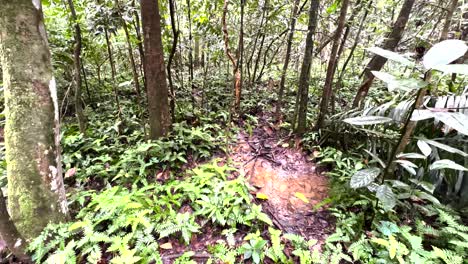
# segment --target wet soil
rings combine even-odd
[[[241,174],[246,175],[251,185],[256,188],[256,196],[266,200],[256,199],[262,203],[264,210],[269,214],[276,226],[285,232],[298,234],[310,239],[315,239],[319,241],[319,246],[333,230],[333,220],[324,207],[317,206],[328,196],[328,182],[323,170],[312,161],[309,155],[301,149],[299,140],[287,135],[282,135],[280,131],[262,119],[259,126],[249,135],[245,132],[238,134],[238,144],[231,151],[231,159],[236,163]]]

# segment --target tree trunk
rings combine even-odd
[[[118,119],[121,119],[121,110],[119,98],[117,89],[116,78],[116,70],[113,55],[111,43],[109,34],[107,28],[104,28],[105,37],[110,66],[111,66],[111,79],[114,98],[116,105],[118,113]]]
[[[232,64],[233,66],[234,84],[234,88],[235,96],[233,106],[233,112],[236,113],[240,109],[241,89],[241,73],[239,70],[238,63],[231,53],[229,46],[229,36],[227,26],[227,16],[228,10],[229,0],[224,0],[224,4],[222,20],[223,33],[224,39],[224,43],[225,51],[226,55]]]
[[[193,84],[194,79],[194,75],[193,54],[193,50],[192,46],[193,44],[193,40],[191,14],[191,4],[190,0],[187,0],[187,12],[188,20],[189,40],[189,81],[191,89],[192,113],[194,111],[196,103],[195,96],[196,93],[194,83]]]
[[[241,17],[240,26],[239,37],[237,57],[236,59],[238,63],[237,62],[236,69],[237,67],[236,72],[240,73],[238,88],[236,85],[235,90],[235,109],[236,113],[240,113],[240,105],[242,93],[243,81],[243,72],[244,50],[244,17],[245,1],[247,0],[241,0]]]
[[[141,90],[139,81],[139,77],[135,60],[133,52],[133,48],[131,42],[130,35],[128,30],[128,26],[124,19],[122,19],[123,27],[125,33],[127,45],[127,48],[129,56],[130,64],[131,66],[133,79],[135,91],[137,93],[138,101],[141,97]]]
[[[296,101],[298,112],[298,119],[297,117],[298,124],[295,132],[300,134],[305,132],[307,123],[307,113],[308,97],[310,77],[311,66],[313,51],[314,44],[313,37],[315,33],[317,26],[317,21],[319,5],[319,0],[311,0],[311,3],[309,12],[308,31],[306,39],[306,44],[305,53],[301,69],[298,91],[298,97]]]
[[[82,89],[81,66],[81,52],[82,46],[81,29],[78,20],[74,5],[73,0],[68,0],[68,4],[71,12],[71,17],[73,21],[75,33],[74,34],[75,41],[74,54],[74,66],[75,92],[74,100],[76,116],[78,121],[79,127],[81,133],[85,133],[86,129],[86,118],[83,111],[82,98],[81,99]]]
[[[175,121],[175,91],[173,83],[171,68],[174,57],[177,50],[177,46],[179,34],[180,33],[176,26],[175,15],[175,11],[174,0],[169,0],[170,12],[171,24],[173,35],[173,39],[171,51],[168,61],[167,67],[167,71],[170,90],[170,105],[171,117],[173,121],[174,123]]]
[[[40,1],[20,0],[13,1],[7,0],[0,0],[0,52],[2,59],[2,64],[5,93],[5,113],[6,117],[5,134],[6,157],[8,181],[8,204],[11,218],[21,235],[28,242],[39,235],[47,224],[60,222],[66,219],[68,211],[62,175],[60,148],[59,113],[56,87],[46,33],[45,29]]]
[[[30,261],[29,257],[26,253],[27,246],[22,237],[19,233],[9,215],[6,205],[6,200],[3,195],[1,188],[0,189],[0,241],[2,238],[5,242],[8,248],[14,255],[22,260],[26,261]]]
[[[250,82],[251,76],[251,64],[253,60],[253,58],[255,54],[256,49],[259,37],[260,36],[261,36],[260,32],[261,32],[264,26],[264,22],[266,15],[266,8],[263,8],[260,24],[259,28],[256,34],[255,35],[254,43],[252,49],[252,51],[246,64],[247,72],[247,77]]]
[[[134,17],[133,21],[133,25],[135,29],[136,35],[138,42],[138,49],[140,57],[140,71],[142,77],[143,75],[143,83],[144,89],[142,90],[146,90],[146,80],[144,71],[145,59],[142,36],[141,37],[140,18],[137,11],[137,10],[135,6],[135,0],[132,0],[131,4],[134,9],[133,15]]]
[[[457,6],[459,1],[457,0],[452,0],[449,7],[447,11],[447,15],[446,16],[444,25],[441,33],[440,40],[441,41],[446,40],[448,36],[448,34],[452,20],[453,15],[455,10]]]
[[[407,23],[413,7],[416,0],[405,0],[402,7],[397,19],[394,25],[392,30],[388,36],[382,48],[386,50],[394,51],[402,37]],[[359,107],[365,99],[372,84],[374,79],[374,77],[370,71],[380,71],[385,64],[387,60],[386,58],[376,55],[375,55],[368,64],[365,70],[365,79],[362,84],[359,88],[357,93],[353,102],[353,107]]]
[[[287,43],[287,47],[281,78],[278,93],[278,101],[276,106],[275,115],[277,120],[281,120],[281,110],[285,86],[286,76],[289,64],[294,34],[297,18],[297,13],[299,6],[300,0],[295,0],[293,6],[289,31]]]
[[[161,34],[161,27],[158,0],[141,0],[141,10],[143,26],[145,54],[145,71],[147,82],[147,92],[149,113],[150,133],[149,138],[156,139],[167,134],[170,130],[171,120],[169,111],[168,92],[164,62],[164,58]]]
[[[349,0],[343,0],[342,3],[340,15],[336,32],[334,38],[325,81],[322,96],[320,110],[316,126],[315,128],[318,129],[322,128],[323,124],[328,113],[328,110],[330,103],[331,98],[333,94],[333,82],[335,74],[336,68],[337,63],[339,59],[338,48],[339,50],[341,36],[345,25],[346,16],[349,3]]]

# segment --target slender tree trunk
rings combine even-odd
[[[141,35],[140,20],[140,18],[135,5],[135,0],[132,0],[132,7],[134,8],[133,17],[134,15],[133,21],[133,25],[135,30],[138,43],[138,49],[141,63],[140,64],[140,72],[142,77],[143,75],[143,83],[144,89],[142,90],[146,90],[146,79],[144,71],[145,59],[145,57],[143,45],[143,39]]]
[[[129,56],[130,64],[131,66],[133,79],[135,91],[137,93],[138,101],[141,97],[141,91],[138,72],[134,56],[133,51],[132,43],[131,42],[130,35],[128,30],[128,26],[124,19],[122,19],[123,27],[125,33],[127,45],[127,48]]]
[[[276,37],[268,44],[263,56],[263,61],[262,66],[257,77],[256,82],[260,82],[262,77],[263,77],[264,71],[267,66],[270,66],[273,60],[279,51],[279,49],[282,47],[279,44],[271,57],[270,62],[267,62],[269,52],[272,50],[273,44],[285,34],[288,32],[288,29],[281,33]]]
[[[25,240],[26,244],[39,235],[47,224],[64,221],[67,217],[68,211],[62,175],[60,148],[59,113],[56,85],[54,77],[40,1],[20,0],[13,1],[7,0],[0,0],[0,53],[2,61],[3,78],[5,91],[5,138],[8,184],[8,205],[11,219],[22,236]]]
[[[224,43],[225,51],[226,55],[232,64],[233,68],[234,82],[234,88],[235,96],[233,106],[233,113],[239,113],[236,111],[240,108],[241,84],[241,73],[237,64],[238,63],[231,53],[229,46],[229,37],[227,25],[227,17],[229,2],[229,0],[224,0],[224,4],[222,20],[223,31],[224,39]],[[228,66],[229,68],[229,63]]]
[[[335,74],[336,68],[339,59],[338,48],[339,50],[341,36],[345,25],[346,16],[349,3],[349,0],[343,0],[342,3],[340,15],[336,32],[334,39],[330,57],[324,86],[322,96],[320,110],[316,126],[317,130],[322,128],[323,124],[328,113],[331,98],[333,94],[333,82]]]
[[[452,0],[447,11],[445,22],[443,26],[442,33],[441,31],[440,41],[444,41],[448,38],[448,34],[451,24],[454,12],[457,6],[459,1],[457,0]],[[449,90],[452,92],[457,92],[452,90],[454,90],[454,85],[456,78],[457,74],[452,74],[452,77],[448,85],[449,85]],[[437,90],[433,92],[437,93]],[[463,63],[463,61],[460,62]]]
[[[194,68],[197,69],[200,65],[200,38],[197,34],[194,38]]]
[[[19,233],[9,215],[6,205],[6,200],[3,195],[1,188],[0,189],[0,241],[2,238],[5,242],[9,250],[17,257],[26,262],[30,262],[30,257],[26,253],[27,245],[22,237]]]
[[[141,10],[143,26],[145,54],[145,70],[147,82],[147,92],[149,113],[150,133],[150,139],[156,139],[165,135],[169,132],[171,124],[171,120],[169,111],[168,92],[165,67],[164,66],[164,58],[161,31],[161,22],[159,10],[158,0],[141,0]]]
[[[451,0],[450,4],[448,8],[446,16],[444,25],[441,33],[440,40],[441,41],[446,40],[448,36],[448,34],[451,24],[454,12],[458,4],[459,0]]]
[[[295,132],[300,134],[305,132],[307,124],[307,113],[308,99],[310,76],[312,59],[314,43],[313,39],[317,27],[317,23],[319,4],[319,0],[311,0],[311,3],[309,12],[308,31],[306,39],[306,44],[305,53],[301,69],[298,91],[298,97],[296,101],[298,112],[298,119],[297,117],[298,124]]]
[[[260,24],[259,28],[256,34],[255,35],[254,43],[252,49],[252,51],[247,62],[246,66],[247,70],[247,75],[249,82],[251,79],[251,64],[253,60],[257,46],[259,37],[261,36],[261,32],[264,26],[264,23],[266,15],[266,8],[263,8]]]
[[[256,79],[258,69],[262,54],[266,36],[265,27],[268,22],[268,18],[267,18],[269,7],[269,1],[265,0],[264,5],[264,16],[266,17],[264,21],[265,21],[262,27],[261,28],[261,39],[259,48],[256,60],[255,61],[252,78],[251,79],[251,83],[254,84]],[[255,52],[255,51],[256,50],[252,51]]]
[[[244,51],[244,17],[245,1],[247,0],[241,0],[241,17],[240,26],[239,37],[237,57],[236,59],[238,63],[237,63],[235,72],[239,72],[240,74],[240,78],[238,86],[235,87],[235,109],[236,113],[240,113],[240,106],[242,93],[243,81],[243,63],[244,57],[243,59]]]
[[[358,44],[359,44],[361,34],[364,27],[364,24],[369,13],[369,10],[372,5],[373,1],[371,0],[370,0],[365,10],[362,18],[360,22],[359,28],[357,32],[355,37],[353,46],[352,46],[348,56],[343,65],[340,74],[340,79],[337,83],[341,83],[342,80],[346,71],[346,69],[348,65],[354,54],[355,49],[356,49]]]
[[[93,99],[90,93],[88,82],[87,75],[85,69],[83,65],[83,62],[81,65],[81,70],[83,78],[85,84],[86,92],[88,97],[88,101],[91,102],[93,102]]]
[[[179,34],[179,31],[176,26],[175,15],[175,11],[174,0],[169,0],[170,14],[172,31],[173,33],[173,39],[171,51],[168,61],[167,68],[168,78],[170,90],[170,106],[171,116],[174,123],[175,121],[175,91],[173,83],[171,68],[174,57],[177,50],[177,46]]]
[[[195,97],[196,93],[194,83],[193,84],[194,79],[194,75],[193,54],[193,50],[192,46],[193,44],[193,40],[191,14],[191,4],[190,0],[187,0],[187,9],[189,37],[189,80],[191,88],[192,112],[193,111],[194,111],[196,103]]]
[[[287,43],[287,48],[283,67],[281,77],[278,93],[278,101],[276,106],[275,115],[277,120],[281,120],[281,109],[283,101],[283,97],[285,86],[287,70],[289,65],[292,46],[295,28],[296,23],[297,19],[297,13],[299,6],[300,0],[295,0],[293,6],[289,31]]]
[[[383,49],[392,51],[396,48],[402,37],[410,15],[415,2],[415,0],[405,0],[402,7],[400,12],[391,32],[390,33],[383,46]],[[380,71],[385,64],[387,60],[386,58],[376,55],[375,55],[368,64],[365,70],[365,79],[361,86],[360,86],[353,102],[353,107],[359,107],[365,99],[371,86],[373,82],[374,78],[372,71]]]
[[[74,5],[73,0],[68,0],[68,4],[71,12],[71,19],[72,17],[75,32],[74,35],[75,40],[74,55],[74,65],[75,69],[74,70],[75,87],[74,91],[75,91],[74,101],[76,116],[78,121],[79,127],[81,133],[86,133],[86,118],[83,111],[82,98],[81,99],[82,91],[81,64],[81,53],[82,45],[81,30]]]
[[[112,86],[114,97],[118,113],[118,119],[121,119],[121,110],[119,98],[117,89],[116,76],[116,69],[114,59],[113,57],[112,46],[107,28],[104,28],[105,37],[110,66],[111,66],[111,76]]]

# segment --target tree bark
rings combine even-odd
[[[240,108],[241,92],[241,73],[239,70],[238,63],[234,57],[231,53],[229,46],[229,35],[227,27],[227,17],[229,2],[229,0],[224,0],[223,14],[222,19],[223,32],[224,38],[224,43],[225,51],[226,55],[233,66],[234,84],[234,91],[235,95],[234,99],[233,110],[234,113],[239,113],[237,112]]]
[[[333,92],[333,82],[335,74],[337,62],[338,62],[340,54],[338,54],[338,48],[339,50],[341,36],[345,25],[346,16],[349,4],[349,0],[343,0],[342,3],[337,29],[334,38],[325,81],[322,96],[320,110],[316,125],[315,127],[317,130],[322,128],[323,124],[328,113],[330,102]]]
[[[81,60],[82,40],[81,35],[81,30],[74,5],[73,0],[68,0],[68,4],[70,9],[72,21],[75,30],[74,35],[75,40],[74,55],[74,76],[75,92],[74,101],[76,116],[78,121],[79,127],[81,133],[86,133],[86,118],[83,111],[82,98],[82,89],[81,66],[82,63]]]
[[[295,0],[293,6],[289,31],[287,43],[287,47],[281,77],[278,93],[278,99],[275,111],[275,115],[277,120],[281,120],[281,109],[283,101],[283,97],[285,86],[286,76],[290,60],[292,45],[294,34],[297,18],[297,14],[300,2],[300,0]]]
[[[118,119],[121,119],[121,110],[119,98],[117,89],[116,76],[116,70],[112,49],[112,45],[110,39],[109,33],[106,27],[104,29],[107,50],[109,58],[109,62],[111,67],[111,82],[112,87],[117,110],[118,112]]]
[[[240,78],[239,82],[238,87],[235,87],[235,109],[236,113],[240,113],[240,105],[242,93],[243,83],[243,75],[244,49],[244,16],[245,4],[246,0],[241,0],[241,15],[240,28],[239,35],[238,50],[236,58],[237,62],[238,62],[236,66],[236,72],[240,72]]]
[[[193,54],[193,49],[192,44],[193,46],[193,40],[191,14],[191,4],[190,0],[187,0],[187,14],[188,20],[189,40],[189,79],[191,90],[192,111],[194,111],[196,103],[195,96],[196,93],[194,83],[194,75]]]
[[[150,133],[149,138],[156,139],[167,134],[170,130],[171,120],[169,111],[168,92],[164,62],[164,58],[161,34],[161,24],[159,10],[158,0],[141,0],[141,10],[144,36],[145,58],[145,71],[147,82],[147,91],[149,114]]]
[[[56,87],[45,28],[43,20],[42,9],[40,1],[21,0],[12,1],[8,0],[0,0],[0,53],[2,60],[2,64],[5,93],[5,113],[6,117],[5,134],[6,157],[8,181],[8,205],[11,219],[20,233],[27,243],[39,235],[47,224],[60,222],[66,219],[68,211],[62,175],[60,148],[59,113]]]
[[[125,33],[127,45],[127,49],[129,56],[133,79],[135,91],[137,93],[138,101],[141,97],[141,90],[140,86],[139,77],[133,51],[132,43],[131,42],[130,35],[128,30],[128,26],[124,19],[122,19],[123,27]]]
[[[297,117],[298,124],[295,132],[300,134],[305,132],[307,124],[307,117],[308,97],[310,77],[311,65],[314,45],[313,38],[317,27],[317,23],[319,4],[319,0],[311,0],[311,3],[309,12],[308,31],[306,39],[306,44],[305,53],[301,69],[298,92],[298,97],[296,101],[298,112],[298,119]]]
[[[415,0],[405,0],[402,7],[397,19],[394,25],[392,30],[388,36],[382,48],[386,50],[394,51],[402,37],[410,15],[415,2]],[[385,64],[387,60],[386,58],[376,55],[375,54],[368,64],[364,72],[365,79],[362,84],[359,88],[357,93],[353,102],[353,107],[359,107],[365,99],[372,84],[374,79],[374,77],[370,71],[380,71]]]
[[[175,91],[173,83],[171,68],[174,57],[177,50],[177,46],[179,34],[180,33],[176,26],[174,0],[169,0],[170,14],[172,31],[173,33],[173,39],[171,51],[168,61],[167,66],[167,71],[170,90],[170,105],[171,117],[174,123],[175,121]]]
[[[9,215],[6,205],[6,200],[3,195],[1,188],[0,189],[0,241],[2,238],[5,242],[8,248],[14,255],[22,260],[29,262],[31,258],[26,254],[27,246],[22,237],[19,233]]]
[[[133,16],[133,24],[138,42],[138,49],[140,57],[140,71],[141,75],[143,78],[143,85],[144,89],[142,90],[146,90],[146,79],[144,71],[145,59],[143,44],[143,42],[141,34],[140,22],[140,18],[135,5],[135,0],[132,0],[131,4],[134,9]]]
[[[448,36],[448,34],[452,20],[454,12],[457,6],[459,1],[457,0],[452,0],[448,9],[447,12],[443,28],[441,33],[440,40],[441,41],[446,40]]]

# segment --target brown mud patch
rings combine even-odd
[[[257,202],[261,203],[265,211],[269,214],[276,226],[286,232],[301,235],[308,239],[317,239],[321,245],[328,235],[332,233],[334,228],[333,219],[325,208],[318,205],[328,196],[328,180],[321,170],[300,147],[299,141],[287,136],[281,136],[279,131],[267,123],[264,122],[249,135],[243,132],[238,135],[238,144],[231,149],[231,158],[238,166],[239,172],[247,177],[251,185],[256,188]],[[267,200],[261,200],[262,196],[266,196]]]

